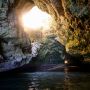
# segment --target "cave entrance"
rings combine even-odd
[[[35,41],[41,40],[42,38],[49,34],[50,34],[51,30],[52,24],[53,19],[52,19],[51,15],[41,10],[36,6],[33,6],[30,10],[26,11],[24,10],[21,14],[20,20],[22,21],[20,21],[23,28],[26,33],[28,33],[28,34],[30,37],[32,42]]]
[[[34,56],[32,57],[36,57],[38,55],[37,64],[40,63],[41,65],[41,63],[45,64],[43,63],[50,64],[54,64],[63,63],[64,53],[63,55],[64,50],[64,46],[59,43],[56,39],[56,35],[55,37],[56,31],[54,31],[56,26],[56,23],[54,21],[54,17],[49,14],[48,13],[43,11],[33,4],[33,5],[25,1],[25,2],[24,4],[24,0],[23,1],[21,0],[17,6],[16,4],[16,15],[18,19],[17,18],[18,23],[17,21],[17,27],[20,29],[17,29],[19,35],[17,35],[21,38],[19,38],[20,44],[21,45],[19,45],[22,50],[25,54],[29,52]],[[37,44],[39,44],[37,43],[34,44],[34,42],[40,42],[38,43],[41,44],[40,48]],[[38,52],[40,49],[41,51],[40,50],[39,55]],[[29,38],[30,40],[30,45],[29,42]],[[30,51],[31,49],[31,53]]]
[[[33,8],[29,11],[25,13],[23,13],[22,17],[22,21],[24,28],[26,28],[36,30],[42,28],[46,29],[45,30],[49,29],[49,26],[50,22],[49,24],[51,17],[51,16],[45,12],[41,11],[37,6],[33,6],[35,7],[31,7]]]
[[[53,31],[56,30],[52,27],[56,24],[54,24],[54,19],[51,15],[46,12],[43,11],[36,6],[34,5],[33,7],[27,10],[27,8],[23,10],[22,11],[21,16],[20,14],[20,19],[21,25],[26,33],[28,34],[29,37],[30,35],[30,39],[31,41],[33,46],[32,47],[32,53],[33,57],[36,57],[37,54],[38,56],[37,59],[37,65],[38,63],[42,64],[40,63],[45,64],[43,63],[50,64],[54,64],[63,63],[64,54],[63,56],[64,49],[63,45],[62,45],[54,38],[56,37],[55,34],[56,32]],[[40,50],[38,55],[38,51],[38,43],[33,43],[35,42],[39,42],[42,46],[43,47],[39,47],[39,51],[41,48],[41,52]]]
[[[33,5],[29,4],[31,3],[25,2],[28,0],[4,0],[6,1],[1,3],[3,3],[1,6],[2,15],[1,15],[3,20],[2,20],[1,24],[2,34],[0,31],[0,34],[4,36],[0,38],[3,39],[1,42],[2,49],[1,54],[2,58],[1,56],[2,61],[9,62],[10,60],[12,64],[12,61],[15,61],[15,65],[21,66],[25,64],[29,63],[29,61],[31,61],[32,56],[30,55],[32,55],[31,39],[34,43],[35,41],[33,40],[36,39],[35,40],[39,41],[38,37],[39,38],[42,39],[43,35],[46,35],[51,36],[47,34],[49,34],[49,31],[51,35],[52,32],[50,32],[53,28],[52,29],[52,24],[53,20],[51,16],[47,13],[40,10],[37,6]],[[42,45],[44,49],[44,50],[42,50],[41,51],[38,55],[40,55],[40,59],[38,60],[43,60],[47,63],[56,63],[61,60],[60,54],[62,57],[62,52],[59,51],[62,49],[62,48],[58,42],[52,37],[48,37],[44,43],[41,43],[44,45]],[[33,50],[35,51],[34,53],[36,56],[37,54],[36,50],[35,47]],[[20,3],[16,4],[16,2],[13,1],[16,1]],[[45,52],[42,52],[42,51],[44,51],[45,50]],[[41,52],[42,54],[42,56],[41,57]],[[5,11],[5,12],[2,11],[6,10]],[[33,33],[34,31],[35,33],[35,34]],[[29,36],[30,34],[30,37],[27,36]],[[34,38],[31,38],[33,37],[35,38],[33,39]],[[44,56],[45,53],[45,58]],[[33,36],[31,37],[31,35]],[[41,64],[41,61],[40,62]]]

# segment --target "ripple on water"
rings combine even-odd
[[[10,75],[5,75],[0,77],[0,90],[90,90],[90,73],[79,73],[75,72],[71,73],[65,72],[37,72],[33,73],[25,73]]]

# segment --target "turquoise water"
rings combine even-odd
[[[0,76],[0,90],[90,90],[90,73],[73,72],[72,73],[64,72],[63,72],[36,72],[32,73],[22,73],[18,74],[6,75],[8,74]]]

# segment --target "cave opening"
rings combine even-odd
[[[0,0],[0,90],[10,89],[11,90],[28,90],[62,90],[79,90],[77,89],[84,90],[89,90],[90,88],[90,55],[90,0]]]
[[[90,33],[89,22],[90,22],[89,15],[89,10],[88,5],[90,4],[84,4],[84,1],[81,2],[81,0],[77,2],[76,2],[72,0],[1,0],[0,3],[0,31],[1,29],[0,36],[0,49],[1,47],[0,58],[3,62],[5,58],[8,63],[9,59],[11,61],[16,60],[17,62],[21,62],[22,65],[26,63],[26,61],[24,63],[24,60],[27,60],[31,57],[32,53],[32,49],[34,49],[37,51],[39,51],[38,56],[39,54],[39,61],[40,59],[43,63],[46,59],[46,64],[48,60],[49,62],[50,63],[55,62],[53,63],[59,63],[60,60],[64,61],[65,57],[66,54],[68,58],[66,59],[72,59],[76,62],[80,61],[81,57],[78,61],[77,57],[78,58],[81,56],[85,58],[88,58],[90,50],[90,39],[88,38],[90,35],[89,31]],[[37,55],[37,53],[33,51],[34,55]],[[37,50],[34,48],[31,47],[34,46],[38,49]],[[56,61],[55,59],[57,59],[57,62]],[[39,43],[39,47],[38,45]]]
[[[56,23],[53,18],[50,14],[44,11],[43,11],[36,6],[35,5],[31,8],[29,9],[31,10],[27,10],[25,9],[21,14],[20,21],[22,25],[20,25],[24,28],[23,29],[28,36],[30,36],[31,44],[32,42],[31,46],[32,44],[32,49],[31,49],[33,57],[36,57],[37,55],[37,59],[36,63],[48,64],[48,63],[53,64],[57,64],[65,62],[63,61],[65,57],[64,52],[65,54],[65,49],[63,45],[61,44],[60,43],[57,39],[57,36],[55,32],[55,29],[53,29],[57,26],[52,26]],[[44,50],[45,48],[45,52]]]
[[[5,63],[3,65],[3,69],[0,71],[2,71],[6,70],[6,64],[7,66],[7,70],[11,70],[10,69],[25,65],[25,64],[29,63],[32,59],[32,57],[36,57],[37,56],[39,61],[35,63],[37,63],[39,62],[43,64],[45,60],[46,65],[47,64],[49,63],[52,64],[56,64],[63,61],[59,61],[62,60],[64,57],[63,53],[64,49],[63,50],[64,46],[59,43],[56,38],[56,34],[55,28],[56,23],[54,20],[54,19],[51,14],[47,13],[47,12],[42,10],[37,6],[33,3],[28,0],[26,1],[22,0],[16,1],[18,0],[13,1],[9,0],[10,1],[5,0],[5,3],[3,0],[2,4],[4,5],[0,5],[0,7],[3,9],[0,9],[2,12],[1,11],[2,16],[0,16],[0,17],[2,20],[2,22],[0,22],[2,28],[1,29],[0,37],[2,40],[0,45],[2,46],[1,48],[2,50],[0,56],[1,63]],[[11,67],[8,66],[11,65]],[[58,51],[60,50],[61,52]],[[39,50],[40,52],[38,52]],[[40,50],[41,48],[41,51]],[[42,52],[43,51],[45,52]]]
[[[31,41],[31,42],[35,41],[39,41],[38,42],[44,38],[49,32],[50,35],[50,31],[53,29],[51,29],[53,21],[53,20],[50,14],[47,13],[41,10],[36,6],[33,6],[29,11],[22,13],[21,18],[20,16],[21,20],[22,26],[23,27],[25,32],[28,33],[29,37],[30,35]],[[32,34],[34,35],[31,35]]]

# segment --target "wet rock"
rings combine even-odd
[[[48,36],[42,45],[39,51],[38,58],[37,62],[38,60],[37,64],[39,61],[39,63],[46,64],[56,64],[63,63],[64,62],[65,54],[65,49],[63,45],[58,42],[55,38],[56,37],[49,36],[49,38]]]

